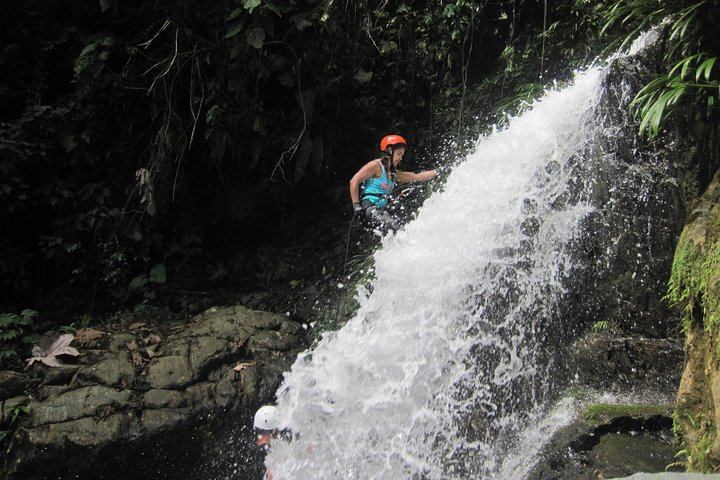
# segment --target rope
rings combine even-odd
[[[542,40],[541,57],[541,63],[540,78],[544,77],[543,76],[544,64],[544,58],[545,44],[547,24],[547,0],[544,0],[544,7],[543,30]]]
[[[344,282],[347,269],[348,258],[349,254],[350,242],[352,230],[355,218],[358,214],[353,214],[349,226],[347,235],[346,246],[343,264],[343,269],[341,277],[343,284]],[[335,317],[336,317],[336,321],[339,321],[340,314],[340,310],[342,299],[342,295],[338,295],[338,299]]]
[[[343,270],[342,277],[340,277],[344,279],[346,273],[348,257],[349,253],[350,241],[352,229],[354,221],[356,214],[353,214],[349,225],[347,237],[345,253]]]

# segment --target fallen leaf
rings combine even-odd
[[[83,344],[91,342],[100,338],[105,335],[110,335],[106,332],[95,329],[89,328],[84,328],[76,331],[75,334],[75,341]]]
[[[128,342],[126,345],[131,354],[134,366],[138,369],[142,367],[143,361],[142,357],[138,349],[137,345],[135,341]]]
[[[240,363],[233,367],[233,370],[238,371],[238,372],[246,369],[256,364],[254,362],[250,362],[248,363]]]
[[[143,322],[137,322],[132,324],[128,327],[130,331],[137,330],[141,329],[141,328],[145,327],[146,324]]]
[[[95,421],[97,422],[105,419],[109,417],[114,411],[112,405],[102,405],[97,408],[95,414]]]
[[[160,343],[162,341],[160,336],[156,334],[152,333],[147,336],[141,340],[144,345],[152,345]]]
[[[34,362],[38,361],[48,366],[55,367],[59,367],[63,365],[56,357],[60,355],[65,355],[78,356],[79,354],[78,350],[68,345],[74,340],[74,335],[70,334],[64,334],[55,339],[50,346],[46,349],[36,345],[32,350],[32,357],[27,359],[28,366],[31,366]]]

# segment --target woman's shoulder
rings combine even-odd
[[[367,168],[374,172],[378,176],[380,175],[383,169],[382,164],[382,160],[380,159],[375,159],[370,161],[366,164],[364,168]]]

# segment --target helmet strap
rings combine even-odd
[[[394,154],[394,150],[393,146],[388,146],[385,152],[383,152],[383,156],[386,161],[386,170],[390,173],[392,182],[395,182],[396,170],[393,160]]]

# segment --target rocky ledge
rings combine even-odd
[[[541,461],[528,476],[528,480],[592,480],[617,478],[640,472],[683,471],[675,456],[679,448],[674,442],[672,431],[672,405],[638,405],[596,404],[588,407],[573,422],[559,430],[545,447]]]
[[[160,435],[173,443],[173,435],[167,435],[220,412],[232,411],[246,417],[259,403],[271,400],[282,376],[306,342],[302,327],[285,316],[234,306],[209,309],[191,321],[173,326],[164,325],[162,337],[158,329],[141,322],[128,326],[126,332],[108,332],[92,329],[77,331],[72,344],[80,354],[76,357],[64,357],[65,363],[59,367],[50,367],[36,362],[25,373],[0,372],[0,411],[3,425],[11,425],[15,429],[5,432],[2,479],[67,478],[74,468],[64,461],[69,451],[83,452],[83,465],[91,465],[94,457],[105,452],[117,452],[128,446]]]

